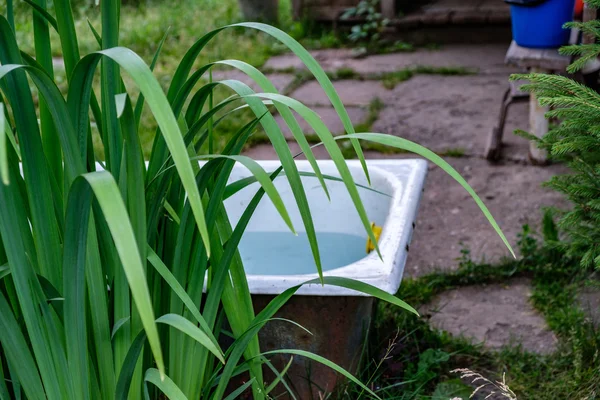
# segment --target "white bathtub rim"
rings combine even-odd
[[[324,276],[334,276],[354,279],[374,286],[390,294],[395,294],[400,286],[418,207],[427,170],[427,161],[420,159],[397,159],[393,160],[366,160],[371,175],[377,173],[383,175],[393,189],[392,199],[379,244],[383,260],[382,262],[375,251],[366,257],[350,265],[330,270],[324,272]],[[315,273],[290,275],[246,275],[251,295],[276,295],[293,286],[318,278],[315,266]],[[302,295],[329,296],[366,296],[362,292],[331,285],[311,284],[300,287],[295,294]],[[278,160],[258,161],[264,169],[281,165]],[[404,176],[406,182],[402,182],[397,170],[408,167],[409,174]],[[323,160],[318,162],[320,166],[333,166],[333,161]],[[364,272],[365,265],[377,262],[377,267],[371,267],[368,273]],[[347,160],[348,165],[354,167],[360,165],[358,160]],[[307,168],[308,161],[297,161],[299,168]]]

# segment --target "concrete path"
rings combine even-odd
[[[519,72],[505,66],[503,60],[508,45],[449,45],[436,50],[421,49],[414,52],[378,55],[355,60],[350,50],[323,50],[312,53],[328,73],[350,78],[334,81],[334,85],[348,110],[353,123],[367,125],[370,131],[392,134],[417,142],[440,154],[463,175],[485,202],[514,246],[524,224],[538,225],[544,206],[566,206],[560,195],[540,186],[551,177],[566,170],[561,164],[538,168],[528,162],[528,142],[512,134],[513,129],[528,128],[528,104],[515,104],[508,115],[505,134],[504,158],[497,164],[489,164],[482,156],[487,137],[497,120],[501,99],[511,73]],[[450,271],[456,269],[462,248],[469,248],[474,261],[496,262],[510,255],[471,198],[456,182],[436,166],[431,164],[405,271],[405,277],[418,277],[434,271]],[[553,350],[556,339],[528,301],[530,289],[528,280],[502,285],[460,288],[443,294],[421,309],[429,315],[434,326],[456,335],[464,335],[493,349],[520,342],[526,350],[547,354]],[[318,83],[310,80],[300,85],[294,84],[282,89],[291,96],[314,108],[334,134],[343,133],[343,126]],[[305,76],[306,72],[295,56],[283,55],[271,58],[264,69],[282,82],[299,82],[283,77]],[[264,144],[247,150],[246,154],[258,159],[273,159],[275,155],[270,145]],[[387,158],[410,157],[406,154],[386,154],[366,150],[366,158]],[[317,158],[328,158],[321,146],[314,151]],[[469,74],[449,76],[441,74],[469,72]],[[290,140],[291,149],[298,152],[298,146]],[[312,133],[307,125],[302,125],[306,134]],[[582,303],[590,297],[583,296]]]

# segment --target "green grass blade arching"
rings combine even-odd
[[[377,253],[381,256],[370,222],[353,178],[341,152],[333,136],[318,114],[298,101],[289,97],[277,94],[269,93],[251,95],[271,100],[281,102],[299,114],[312,128],[322,141],[337,169],[344,183],[367,234],[375,245]],[[347,137],[352,140],[354,136],[348,135]],[[319,263],[317,268],[320,273]]]
[[[296,232],[286,208],[279,193],[272,182],[269,176],[261,166],[259,163],[250,158],[245,156],[227,155],[206,155],[192,158],[197,160],[224,158],[236,161],[240,163],[250,171],[264,190],[271,200],[274,206],[292,233],[296,234]]]
[[[64,59],[67,78],[69,81],[76,64],[80,58],[79,48],[71,4],[71,0],[54,0],[53,3],[56,13],[57,19],[56,19],[62,50],[62,54]]]
[[[153,384],[170,400],[188,400],[186,396],[168,376],[161,376],[158,370],[151,368],[146,371],[145,375],[144,380]]]
[[[72,395],[71,387],[66,379],[69,373],[65,357],[55,359],[56,352],[50,348],[52,342],[55,342],[57,331],[54,320],[47,321],[43,316],[48,315],[48,305],[38,278],[34,269],[35,254],[32,234],[24,205],[23,197],[15,183],[8,186],[0,185],[0,217],[3,221],[0,225],[0,232],[4,249],[11,269],[11,292],[8,292],[9,298],[25,323],[28,341],[31,346],[46,394],[54,399]],[[19,172],[11,170],[11,181],[16,183]]]
[[[166,31],[159,43],[150,65],[150,70],[153,71],[155,67],[157,62],[163,46],[168,36],[170,30],[170,26]],[[144,103],[144,98],[143,94],[140,94],[136,102],[135,107],[134,113],[135,119],[135,126],[139,128],[139,124],[143,109]]]
[[[66,224],[67,228],[65,232],[63,259],[64,315],[64,324],[67,359],[72,370],[70,376],[74,386],[74,391],[77,398],[88,399],[90,395],[89,388],[88,353],[87,343],[86,308],[81,306],[85,303],[85,274],[88,228],[90,218],[91,191],[74,185],[69,193],[66,212]]]
[[[233,391],[226,397],[225,396],[224,400],[233,400],[237,398],[254,383],[255,378],[252,378],[247,382],[242,385]]]
[[[188,196],[201,235],[206,248],[210,248],[207,228],[199,194],[192,169],[178,123],[171,110],[168,102],[161,88],[148,67],[140,57],[129,49],[119,47],[90,54],[80,61],[81,65],[74,71],[73,82],[76,78],[80,85],[75,90],[72,84],[70,88],[70,94],[80,93],[81,97],[70,103],[78,116],[87,113],[94,69],[89,68],[90,64],[97,64],[99,55],[105,55],[118,63],[133,79],[144,96],[157,122],[164,137],[183,185]]]
[[[137,365],[139,356],[146,340],[146,333],[142,330],[133,341],[126,356],[121,369],[114,394],[114,400],[127,400],[131,383],[136,365]]]
[[[166,314],[157,319],[156,322],[166,324],[182,332],[192,338],[206,348],[218,358],[222,363],[226,363],[223,357],[223,353],[219,346],[216,346],[212,340],[204,331],[200,329],[194,324],[187,319],[177,314]]]
[[[54,28],[57,33],[58,31],[58,25],[56,19],[43,7],[39,5],[32,0],[22,0],[29,5]]]
[[[113,174],[118,181],[119,177],[119,171],[122,158],[122,136],[116,114],[115,96],[122,91],[120,85],[120,77],[118,65],[111,58],[103,58],[101,72],[101,96],[103,135],[102,140],[104,145],[107,167]],[[105,50],[114,48],[118,46],[120,17],[120,4],[119,0],[105,0],[100,3],[101,9],[102,37],[102,49]]]
[[[354,383],[359,386],[373,397],[377,399],[381,399],[378,395],[366,386],[358,379],[346,370],[338,365],[321,356],[307,351],[296,349],[280,349],[266,352],[261,355],[266,356],[266,355],[285,354],[291,354],[307,358],[320,363],[332,369],[338,373]]]
[[[142,262],[135,238],[124,203],[116,183],[110,172],[87,173],[77,180],[78,184],[77,190],[92,190],[105,217],[126,275],[134,301],[139,312],[142,323],[159,370],[164,374],[164,364],[149,291]],[[84,179],[89,187],[84,184]]]
[[[119,330],[122,327],[130,321],[130,317],[124,317],[126,318],[122,318],[115,322],[115,323],[111,331],[111,339],[113,339],[115,335]]]
[[[324,278],[324,284],[341,287],[363,293],[399,307],[418,316],[418,312],[412,307],[397,297],[386,292],[376,287],[358,280],[340,277],[329,276]],[[313,280],[305,282],[301,285],[317,284],[321,285],[321,281],[317,279],[313,279]]]
[[[251,22],[244,22],[229,26],[234,27],[239,26],[258,30],[268,34],[281,42],[299,58],[314,76],[321,86],[337,113],[347,133],[352,134],[355,132],[354,127],[340,97],[337,93],[331,81],[323,69],[310,53],[297,41],[289,35],[281,30],[272,26],[266,24]],[[370,177],[362,149],[359,142],[350,138],[353,147],[362,166],[368,182],[370,183]]]
[[[61,264],[60,243],[60,234],[57,221],[54,216],[53,202],[47,200],[52,198],[52,192],[50,182],[50,174],[45,159],[35,108],[26,75],[23,71],[13,69],[9,64],[20,64],[22,59],[12,30],[4,17],[0,16],[0,70],[0,78],[6,89],[5,94],[12,108],[14,121],[17,132],[28,132],[19,138],[23,161],[23,175],[28,188],[36,188],[35,193],[28,191],[28,200],[30,205],[32,229],[36,238],[36,252],[40,269],[45,277],[46,275],[56,287],[60,288],[62,284],[60,270],[56,267]]]
[[[0,103],[0,174],[2,181],[4,185],[9,185],[8,161],[7,157],[6,138],[6,130],[7,124],[5,120],[4,106],[3,103]]]
[[[354,133],[354,127],[344,106],[341,100],[329,78],[322,68],[310,53],[305,49],[299,43],[286,33],[278,29],[268,25],[259,23],[245,22],[216,29],[204,35],[197,41],[193,45],[184,56],[176,72],[173,77],[169,91],[169,100],[173,100],[186,80],[188,75],[192,68],[196,58],[207,43],[220,32],[226,28],[239,27],[252,28],[267,33],[287,46],[292,52],[296,54],[314,76],[323,88],[337,112],[348,134]],[[352,144],[360,161],[369,182],[370,180],[368,171],[362,150],[358,142],[352,140]],[[155,166],[157,171],[158,165]]]
[[[516,258],[514,251],[501,229],[484,203],[462,176],[449,164],[438,155],[424,147],[408,140],[399,137],[377,133],[355,133],[352,138],[370,141],[389,146],[406,150],[422,156],[434,163],[447,173],[454,179],[469,193],[510,252]],[[339,136],[334,139],[339,140],[349,139],[349,136]]]
[[[211,339],[214,344],[218,346],[218,343],[207,323],[200,313],[194,302],[185,291],[171,272],[150,247],[148,247],[148,260],[150,263],[163,278],[184,304],[187,308],[187,309],[198,322],[205,332]]]
[[[277,371],[274,367],[270,369],[272,369],[276,376],[275,378],[266,389],[267,394],[271,392],[279,383],[284,381],[284,378],[283,378],[291,366],[293,362],[293,357],[290,357],[290,361],[289,361],[281,372]],[[268,367],[272,367],[271,365]]]
[[[316,265],[318,274],[322,277],[322,269],[321,260],[314,224],[305,191],[296,166],[288,145],[284,137],[278,124],[267,108],[259,98],[255,96],[254,91],[241,82],[233,80],[225,80],[220,83],[227,86],[243,97],[261,123],[275,150],[288,179],[305,228]],[[277,95],[272,94],[277,99]]]
[[[32,356],[27,343],[9,305],[1,291],[0,292],[0,331],[3,332],[0,336],[0,343],[3,349],[3,353],[6,358],[15,368],[11,368],[11,371],[16,372],[20,382],[23,384],[23,388],[28,399],[33,400],[42,400],[46,399],[44,389],[39,374],[36,363]]]
[[[282,117],[292,133],[301,150],[304,154],[314,171],[329,200],[329,193],[321,172],[310,146],[302,130],[295,117],[288,107],[278,102],[274,102],[276,108]],[[249,64],[238,60],[223,60],[214,64],[221,64],[231,66],[240,70],[246,74],[256,82],[260,86],[263,91],[270,93],[278,93],[278,90],[266,76],[256,68]]]
[[[114,48],[100,52],[114,60],[128,72],[146,98],[146,102],[150,108],[159,126],[167,144],[183,185],[186,190],[198,227],[206,248],[209,249],[208,231],[205,222],[204,214],[200,199],[200,195],[197,189],[191,166],[178,124],[163,93],[161,88],[148,67],[141,58],[130,50],[123,48]]]
[[[40,124],[42,135],[42,140],[44,151],[50,171],[56,181],[61,198],[62,196],[63,167],[62,160],[62,154],[60,145],[52,118],[44,99],[39,99],[39,108]],[[39,7],[33,9],[33,19],[35,52],[36,60],[44,71],[51,77],[54,77],[50,35],[47,18],[36,9],[46,10],[46,0],[34,0]]]
[[[235,181],[228,184],[226,188],[223,196],[224,200],[234,195],[241,190],[258,181],[256,179],[254,176],[249,176]],[[368,186],[360,184],[356,184],[357,187],[386,197],[391,197],[391,195],[378,190]],[[344,182],[341,178],[334,176],[325,174],[323,177],[326,180],[330,180],[336,182]],[[316,174],[312,173],[313,172],[300,171],[299,174],[304,177],[312,177],[316,178]],[[283,173],[278,176],[286,176]]]

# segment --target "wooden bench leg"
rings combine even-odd
[[[550,109],[548,107],[539,105],[536,95],[531,92],[530,97],[529,115],[530,113],[530,133],[539,138],[542,138],[548,131],[549,127],[549,123],[544,114]],[[530,160],[533,164],[540,165],[544,165],[548,163],[548,156],[546,151],[538,148],[536,142],[530,142],[529,155]]]
[[[499,116],[498,123],[492,130],[489,137],[484,156],[488,161],[496,161],[501,158],[502,140],[507,112],[513,100],[510,95],[511,91],[510,86],[504,93]]]

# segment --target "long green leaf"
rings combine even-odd
[[[299,124],[290,109],[283,104],[278,102],[274,102],[275,106],[289,128],[300,147],[301,150],[305,155],[329,200],[329,193],[321,172],[310,146]],[[234,67],[242,71],[255,81],[261,87],[263,91],[270,93],[278,93],[278,91],[271,81],[261,72],[256,68],[249,64],[238,60],[226,60],[215,63]]]
[[[258,182],[254,176],[250,176],[248,177],[239,179],[227,185],[224,195],[224,199],[227,199],[232,196],[236,194],[236,193],[252,184]],[[382,196],[391,197],[391,195],[365,185],[356,184],[357,187],[368,191],[382,195]],[[322,175],[325,180],[329,180],[337,182],[344,182],[341,178],[326,174]],[[316,173],[305,171],[299,171],[299,175],[305,177],[316,177]],[[280,176],[284,176],[283,172]]]
[[[327,74],[314,58],[301,44],[286,33],[279,29],[266,24],[251,22],[244,22],[236,24],[230,26],[234,27],[239,26],[258,30],[268,34],[281,42],[297,56],[314,76],[321,86],[336,111],[342,122],[347,133],[352,135],[355,131],[354,126],[342,101],[336,91]],[[356,140],[350,138],[353,147],[362,166],[367,179],[370,184],[370,178],[362,149]]]
[[[83,192],[86,188],[85,182],[89,185],[104,215],[112,236],[118,253],[135,303],[148,338],[149,343],[159,370],[164,374],[164,364],[149,291],[144,270],[131,224],[124,204],[116,182],[110,173],[103,171],[85,174],[76,180],[71,191],[75,190]]]
[[[58,28],[67,77],[68,80],[71,76],[76,64],[79,60],[80,56],[78,43],[70,0],[54,0],[53,3],[56,13],[57,19],[56,19]]]
[[[209,243],[208,231],[205,222],[204,213],[200,199],[200,195],[197,189],[191,165],[188,159],[187,151],[177,121],[159,84],[148,67],[139,56],[129,49],[118,47],[91,54],[82,59],[73,74],[73,83],[70,87],[69,102],[72,111],[80,121],[85,121],[90,96],[93,77],[93,68],[98,62],[100,54],[105,55],[115,61],[128,72],[146,98],[146,102],[152,111],[166,142],[192,207],[198,228],[203,239],[206,249],[210,248]],[[87,131],[87,127],[81,123],[75,125]]]
[[[250,158],[245,156],[227,155],[207,155],[194,157],[192,159],[202,160],[224,158],[233,160],[245,166],[253,175],[263,188],[284,221],[291,231],[296,235],[296,232],[286,208],[281,198],[279,193],[272,182],[269,176],[261,166],[259,163]]]
[[[280,382],[284,381],[284,377],[287,372],[291,366],[293,362],[293,356],[292,358],[291,356],[289,361],[281,372],[277,371],[272,365],[268,365],[276,375],[276,377],[270,385],[266,388],[266,392],[267,394],[271,392],[279,383]]]
[[[0,266],[0,280],[4,278],[5,277],[10,274],[10,268],[7,263],[6,265]]]
[[[115,322],[115,323],[111,332],[111,339],[112,339],[122,326],[129,322],[130,318],[131,317],[124,317],[126,318],[122,318]]]
[[[15,371],[19,379],[28,398],[32,400],[42,400],[46,399],[36,364],[32,356],[26,341],[16,320],[10,307],[1,291],[0,292],[0,331],[3,333],[0,336],[0,343],[2,344],[3,352],[11,365],[18,367],[10,370]]]
[[[418,312],[412,307],[395,296],[384,291],[376,287],[360,281],[352,279],[341,277],[328,276],[324,278],[324,284],[331,285],[353,290],[374,297],[402,308],[418,316]],[[303,283],[303,285],[312,284],[320,284],[322,280],[316,279]]]
[[[35,261],[35,254],[32,233],[23,205],[23,198],[15,184],[8,186],[0,185],[0,217],[2,221],[0,225],[0,233],[10,268],[15,296],[12,300],[18,299],[18,307],[28,332],[28,336],[46,393],[50,397],[60,398],[66,396],[73,396],[72,388],[66,379],[68,372],[67,363],[63,353],[61,358],[62,346],[52,347],[56,342],[58,333],[55,320],[47,318],[49,314],[48,305],[39,280],[34,269]],[[17,181],[15,175],[19,175],[18,171],[11,170],[11,181]]]
[[[99,52],[114,60],[129,73],[144,95],[149,106],[162,132],[182,182],[186,190],[198,227],[206,248],[210,248],[209,243],[208,232],[200,199],[200,195],[196,187],[192,170],[178,124],[158,83],[143,60],[129,49],[121,48],[115,48]]]
[[[153,368],[149,368],[146,372],[144,380],[153,384],[160,389],[163,394],[168,398],[172,400],[187,400],[186,396],[168,376],[161,376],[159,372]]]
[[[23,0],[29,5],[41,16],[58,32],[58,25],[56,20],[53,16],[49,14],[47,10],[31,0]]]
[[[365,391],[375,398],[381,399],[377,394],[370,389],[359,380],[346,370],[334,363],[323,357],[318,355],[311,352],[306,351],[297,349],[282,349],[270,351],[263,353],[264,356],[268,355],[283,354],[292,354],[304,357],[320,363],[332,369],[338,373],[342,375],[359,386]]]
[[[448,163],[438,155],[424,147],[408,140],[399,137],[377,133],[358,133],[351,136],[354,138],[365,140],[409,151],[422,156],[434,163],[447,173],[453,178],[469,193],[510,252],[516,258],[514,251],[501,229],[484,203],[463,177]],[[350,137],[346,135],[334,138],[337,140],[346,140]]]
[[[35,193],[30,189],[27,193],[31,211],[31,225],[36,238],[35,245],[40,271],[43,275],[49,278],[54,285],[60,289],[62,283],[59,269],[55,266],[60,265],[61,256],[60,251],[60,233],[54,213],[53,202],[48,200],[53,198],[50,181],[51,176],[46,159],[37,121],[37,116],[26,75],[18,66],[10,65],[14,63],[19,64],[22,60],[13,32],[5,18],[0,16],[0,80],[7,85],[6,95],[13,111],[13,116],[17,132],[28,132],[19,137],[23,160],[23,175],[28,188],[35,188]],[[43,75],[46,79],[51,80],[46,72],[35,69],[30,70],[35,74]]]
[[[168,36],[170,30],[170,26],[166,31],[159,43],[150,65],[150,70],[153,71],[155,67],[157,62],[163,46]],[[135,118],[135,124],[139,129],[139,124],[143,109],[144,103],[144,95],[140,94],[136,102],[134,114]]]
[[[167,314],[156,320],[157,323],[161,323],[169,325],[174,328],[175,328],[189,336],[213,353],[222,363],[226,363],[223,357],[223,353],[219,347],[215,345],[209,336],[185,318],[176,314]]]
[[[208,335],[215,346],[218,347],[218,342],[204,318],[202,316],[192,300],[177,280],[158,256],[149,246],[148,249],[148,260],[150,263],[163,278],[184,304],[192,315],[198,322],[204,331],[204,333]]]
[[[121,369],[114,396],[115,400],[127,400],[130,387],[136,365],[137,365],[139,356],[143,348],[144,343],[146,339],[146,333],[142,330],[133,341],[126,356]]]
[[[40,127],[41,127],[43,147],[49,169],[56,182],[62,182],[63,176],[62,151],[52,119],[52,117],[44,99],[40,97],[39,102]],[[38,6],[33,13],[35,52],[36,61],[39,65],[50,77],[54,77],[50,37],[47,17],[39,10],[46,10],[46,0],[35,0]],[[62,187],[57,184],[58,194],[62,198]]]
[[[247,382],[242,385],[228,395],[224,400],[233,400],[237,398],[239,396],[254,383],[255,379],[254,377]]]
[[[0,175],[2,179],[2,183],[5,185],[9,184],[8,164],[6,142],[6,125],[4,109],[4,104],[0,102]]]
[[[312,128],[322,141],[337,169],[344,183],[367,234],[371,240],[375,245],[377,253],[381,256],[377,242],[371,227],[370,221],[358,192],[357,187],[341,152],[333,136],[318,114],[297,100],[281,95],[273,93],[258,94],[250,95],[252,97],[256,96],[280,102],[297,112]],[[315,256],[315,261],[317,265],[317,269],[322,277],[320,265]],[[347,138],[354,141],[354,135],[348,135]],[[292,186],[295,184],[290,180]]]
[[[271,142],[280,160],[287,177],[290,182],[290,186],[298,207],[307,235],[313,256],[317,269],[318,274],[322,277],[322,269],[320,253],[315,231],[314,224],[307,198],[295,163],[287,143],[282,133],[280,128],[272,115],[268,111],[267,107],[256,96],[251,88],[241,82],[233,80],[225,80],[220,83],[229,87],[244,98],[254,113],[257,118],[261,117],[260,122]],[[270,94],[276,98],[279,95]]]
[[[88,344],[85,308],[81,306],[85,303],[85,274],[87,243],[88,226],[90,218],[91,190],[87,190],[81,186],[73,186],[69,194],[67,205],[65,239],[63,257],[63,282],[65,301],[65,332],[67,357],[71,371],[71,378],[77,398],[88,399],[90,395],[89,388],[88,353],[87,342]]]

